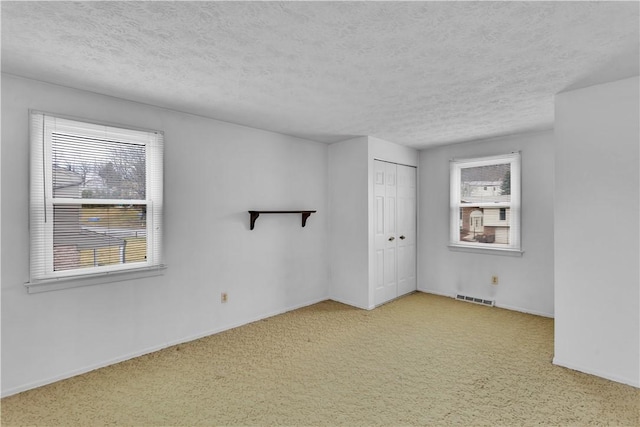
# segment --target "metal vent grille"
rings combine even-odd
[[[488,306],[492,306],[496,305],[494,300],[490,300],[459,294],[457,294],[456,297],[457,300],[465,301],[479,304]]]

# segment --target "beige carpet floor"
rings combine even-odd
[[[495,308],[485,307],[419,292],[368,312],[333,302],[324,302],[52,384],[3,399],[1,409],[2,425],[88,426],[93,425],[145,426],[150,425],[278,425],[351,426],[454,425],[469,426],[492,425],[551,425],[570,426],[605,425],[640,426],[640,389],[552,365],[554,320]]]

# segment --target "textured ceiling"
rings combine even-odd
[[[639,74],[639,3],[631,2],[178,2],[2,2],[2,71],[264,129],[329,142],[366,134],[416,148],[553,127],[553,95],[561,91]]]

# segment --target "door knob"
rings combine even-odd
[[[395,240],[395,237],[392,236],[391,238],[390,236],[388,240],[391,241]]]
[[[403,236],[402,234],[400,237],[401,240],[404,240],[405,238],[404,234]]]

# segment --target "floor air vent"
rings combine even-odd
[[[496,301],[483,299],[465,295],[457,294],[456,297],[457,300],[465,301],[479,304],[489,306],[494,306]]]

